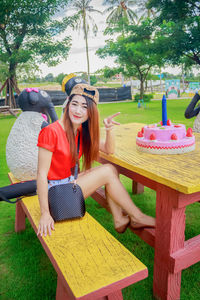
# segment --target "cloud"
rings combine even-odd
[[[70,53],[74,55],[77,54],[84,53],[86,52],[86,48],[84,47],[79,48],[73,47],[70,51]],[[89,47],[88,48],[89,52],[96,52],[96,50],[104,46],[104,44],[100,44],[95,46]]]

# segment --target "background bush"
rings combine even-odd
[[[137,102],[140,100],[140,101],[143,100],[145,102],[150,102],[151,99],[153,99],[153,94],[145,94],[143,95],[143,99],[141,99],[140,94],[136,94],[134,97],[134,101]]]

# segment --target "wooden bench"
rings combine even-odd
[[[123,300],[121,289],[147,277],[148,273],[146,266],[142,263],[106,230],[87,212],[84,218],[71,221],[60,222],[55,224],[55,230],[52,234],[52,236],[38,237],[45,251],[52,263],[57,273],[57,283],[56,300],[70,300],[74,299],[85,300]],[[38,225],[40,217],[40,209],[37,195],[29,197],[25,197],[16,204],[15,232],[25,230],[25,217],[27,216],[35,232],[37,232]],[[12,183],[16,183],[17,181],[10,172],[8,177]]]

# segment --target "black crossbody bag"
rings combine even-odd
[[[55,221],[61,221],[69,219],[74,219],[83,217],[85,214],[85,202],[81,188],[76,182],[76,181],[78,177],[78,161],[77,161],[75,166],[74,177],[74,183],[61,184],[50,187],[48,191],[48,198],[50,213],[54,220]],[[77,152],[79,156],[80,139],[80,136],[79,134],[78,141]]]

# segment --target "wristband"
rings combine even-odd
[[[106,132],[107,131],[109,131],[113,130],[113,127],[107,127],[109,128],[105,127]]]

